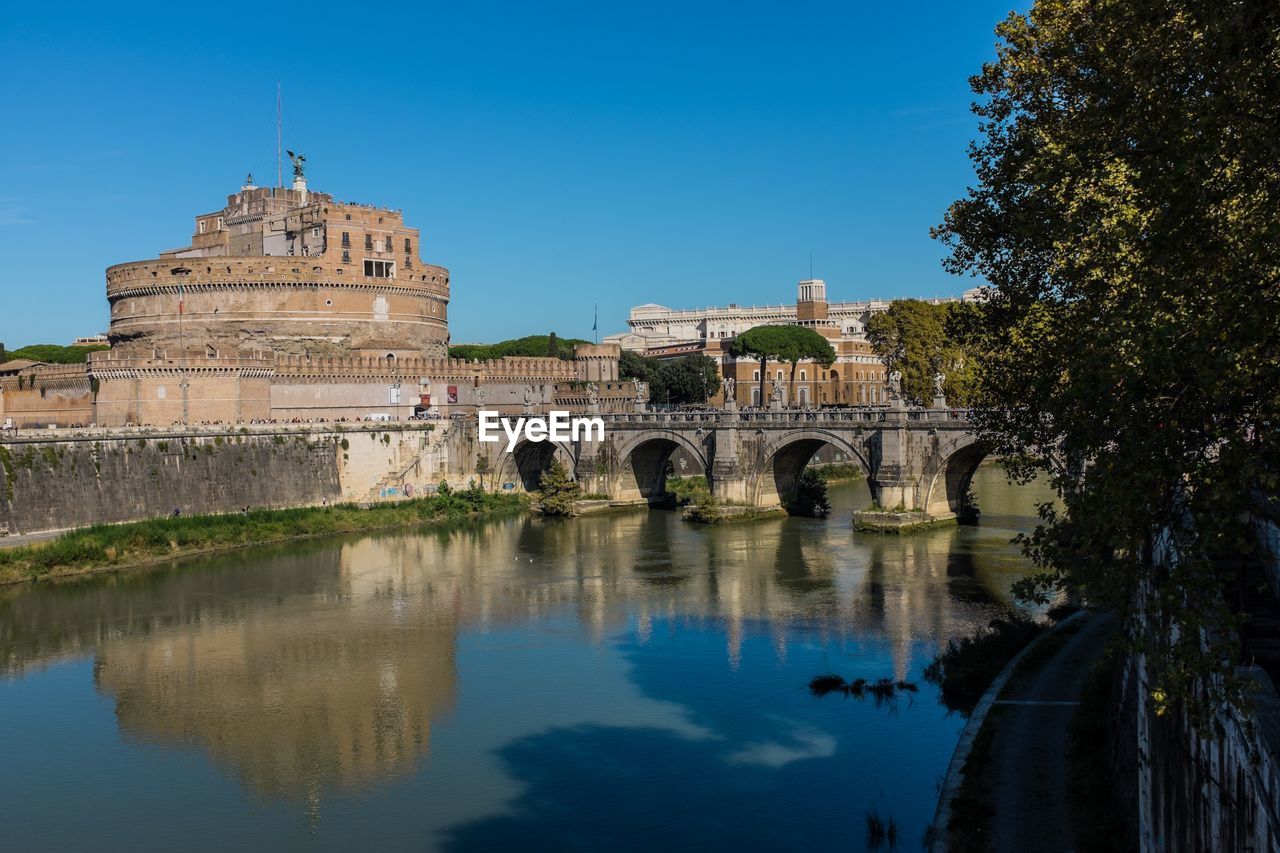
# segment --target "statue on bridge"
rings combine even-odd
[[[724,378],[722,382],[724,402],[724,408],[729,409],[734,408],[736,404],[736,394],[735,396],[736,381],[732,375]]]
[[[784,391],[784,383],[782,379],[776,376],[772,381],[772,390],[770,400],[775,407],[780,407],[783,401]]]
[[[899,371],[895,370],[888,373],[886,388],[890,404],[899,404],[903,403],[902,386],[902,375]]]

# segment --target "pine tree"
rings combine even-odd
[[[541,475],[537,496],[538,506],[542,514],[548,516],[567,517],[574,515],[574,505],[580,494],[580,486],[570,478],[565,467],[560,461],[556,460]]]

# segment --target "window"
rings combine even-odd
[[[807,381],[807,370],[800,370],[800,381]]]
[[[758,369],[753,371],[753,381],[760,381],[760,372]]]
[[[343,248],[350,248],[350,239],[349,232],[342,232],[341,244]]]
[[[364,275],[368,277],[393,278],[395,275],[395,262],[378,260],[366,259],[364,262]]]
[[[368,252],[373,250],[373,242],[372,235],[366,232],[365,237],[365,248]]]
[[[411,239],[406,237],[404,240],[404,250],[406,254],[411,254],[412,250],[411,243]]]
[[[348,214],[345,214],[345,220],[350,221],[352,217],[350,213],[346,213]]]
[[[217,220],[217,230],[222,231],[225,227],[224,222],[224,218],[220,217]]]
[[[351,263],[350,251],[343,250],[342,255],[342,263],[347,264]]]
[[[207,221],[201,219],[198,223],[198,233],[202,234],[206,233]]]

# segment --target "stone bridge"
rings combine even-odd
[[[760,507],[790,506],[803,470],[820,446],[828,443],[862,467],[874,499],[883,507],[920,511],[932,517],[961,512],[973,473],[987,451],[974,437],[966,411],[938,409],[849,409],[843,410],[707,411],[604,414],[605,440],[564,443],[522,441],[507,453],[504,442],[489,453],[495,485],[535,490],[542,472],[558,457],[572,473],[585,493],[602,493],[619,502],[655,502],[663,499],[668,459],[680,448],[705,471],[713,496],[728,502]]]

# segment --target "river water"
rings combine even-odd
[[[518,517],[433,531],[332,539],[253,549],[72,583],[0,590],[0,842],[7,850],[488,850],[792,849],[813,843],[857,850],[868,844],[866,813],[896,823],[900,849],[918,849],[963,719],[943,708],[921,673],[945,639],[969,633],[1010,608],[1008,590],[1027,568],[1009,537],[1031,527],[1042,488],[1008,486],[998,468],[983,467],[974,479],[982,523],[899,538],[852,532],[849,512],[868,500],[865,484],[834,486],[829,520],[789,518],[713,529],[683,523],[675,512],[654,510],[560,521]],[[808,680],[824,673],[915,683],[888,702],[809,694]]]

